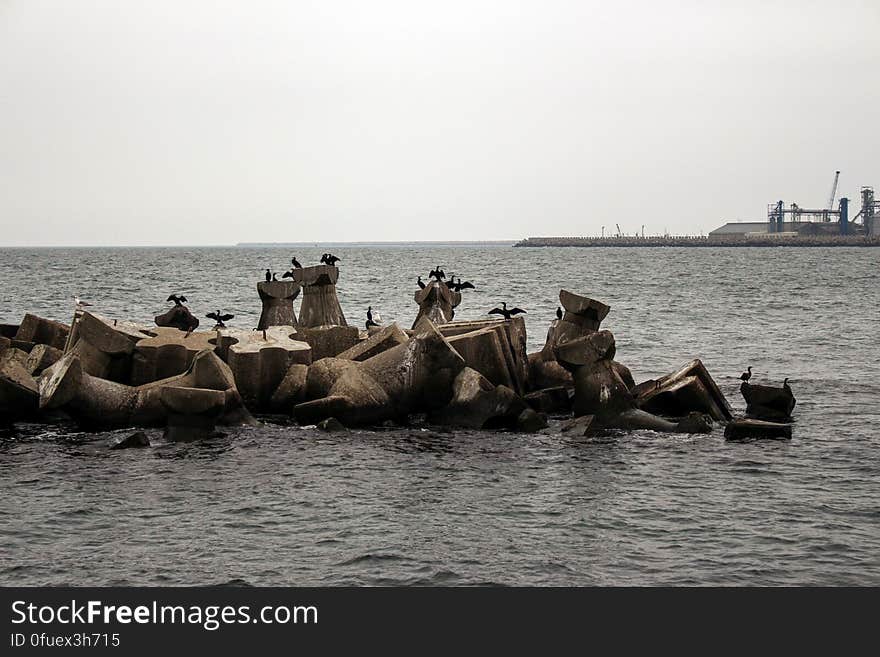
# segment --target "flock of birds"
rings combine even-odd
[[[752,367],[748,365],[747,371],[742,373],[739,378],[739,379],[745,383],[749,382],[752,377]],[[788,382],[790,378],[786,377],[783,382],[782,387],[786,392],[791,393],[791,389]]]

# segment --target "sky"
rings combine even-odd
[[[251,2],[0,0],[0,246],[97,245],[208,245],[244,242],[474,240],[519,239],[529,236],[595,235],[617,223],[625,233],[701,234],[732,220],[763,220],[768,204],[780,199],[810,208],[827,204],[835,169],[841,170],[840,192],[857,202],[860,185],[880,185],[880,2],[741,1],[731,2],[508,0]]]

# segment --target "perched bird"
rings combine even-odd
[[[176,306],[180,306],[187,301],[186,297],[182,295],[171,294],[167,299],[167,301],[173,301]]]
[[[460,292],[465,289],[475,289],[475,286],[470,282],[466,280],[463,284],[459,276],[456,283],[452,287],[453,291]]]
[[[446,278],[445,272],[438,266],[429,273],[429,278],[435,278],[438,282]]]
[[[374,321],[374,315],[372,311],[372,307],[369,305],[368,310],[366,315],[367,319],[365,323],[366,328],[369,329],[370,327],[379,326],[380,324],[376,321]],[[378,314],[376,314],[375,319],[379,319]]]
[[[277,282],[278,280],[276,275],[273,271],[272,276],[272,281]]]
[[[293,278],[294,276],[294,272],[292,269],[282,274],[282,278]]]
[[[792,393],[791,388],[788,383],[789,379],[790,378],[785,378],[782,386],[784,390],[790,394]]]
[[[235,317],[231,314],[221,314],[221,310],[216,310],[215,312],[209,313],[206,316],[207,318],[215,320],[216,324],[214,328],[226,328],[225,322]]]
[[[520,314],[525,314],[525,311],[517,307],[508,310],[506,302],[502,302],[502,307],[500,308],[497,307],[489,311],[487,314],[493,314],[502,315],[505,320],[509,320],[513,315]]]
[[[563,313],[561,307],[558,306],[556,310],[556,317],[561,320],[563,316]]]
[[[422,281],[421,276],[418,276],[417,281],[417,285],[418,285],[420,289],[425,289],[426,286],[424,282]]]
[[[322,255],[321,262],[330,266],[335,266],[335,263],[341,259],[329,253],[327,253]]]
[[[294,268],[298,269],[302,268],[302,266],[296,258],[296,257],[291,258],[291,262]]]
[[[447,288],[451,290],[454,289],[455,282],[454,277],[454,272],[452,272],[448,278],[448,280],[444,281]]]
[[[73,295],[72,297],[75,303],[76,309],[80,309],[84,307],[88,307],[93,305],[89,303],[81,300],[77,295]]]
[[[270,269],[266,269],[265,276],[265,278],[266,282],[270,282],[272,279],[272,275]]]
[[[738,378],[744,382],[748,382],[752,376],[752,368],[753,367],[749,366],[747,368],[747,372],[742,373],[740,377]]]

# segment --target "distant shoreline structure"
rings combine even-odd
[[[736,239],[709,238],[705,236],[633,237],[530,237],[513,244],[516,247],[784,247],[880,247],[880,237],[866,237],[862,235],[842,235],[807,237],[797,237],[769,234],[765,236],[743,237]]]
[[[373,247],[392,246],[396,247],[416,245],[435,246],[448,246],[453,247],[469,245],[484,246],[501,246],[508,247],[517,244],[516,240],[446,240],[442,241],[311,241],[289,242],[244,242],[236,243],[234,247],[251,248],[269,248],[282,247],[286,248],[347,247]]]

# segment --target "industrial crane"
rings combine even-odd
[[[839,170],[835,172],[831,193],[827,206],[827,210],[834,210],[834,202],[838,186],[840,172]]]

